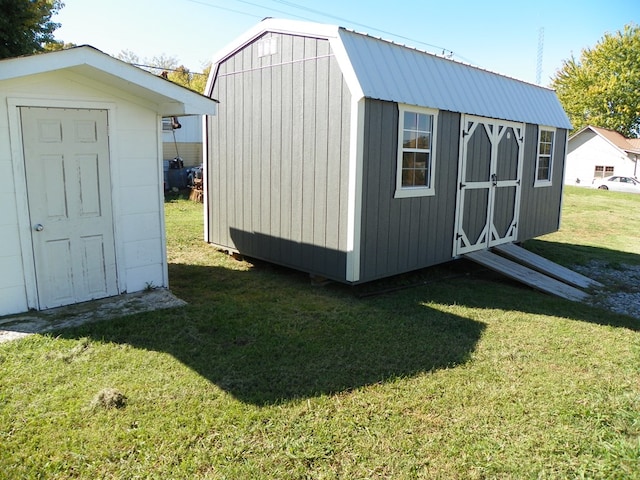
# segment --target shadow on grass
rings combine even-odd
[[[638,330],[638,321],[538,293],[463,262],[455,262],[438,270],[431,269],[373,284],[381,288],[401,282],[423,283],[420,287],[395,290],[391,293],[361,298],[356,295],[360,290],[337,284],[321,287],[312,287],[305,274],[259,262],[250,271],[236,271],[219,267],[170,264],[173,293],[190,303],[187,307],[136,315],[107,322],[100,322],[57,333],[66,338],[88,337],[168,353],[241,401],[261,405],[347,391],[393,379],[451,367],[468,361],[485,329],[484,323],[430,308],[429,304],[459,305],[464,307],[511,310],[565,317],[577,320]]]
[[[613,266],[624,264],[633,265],[640,265],[640,255],[626,252],[582,245],[578,245],[562,243],[538,239],[534,239],[526,241],[524,246],[529,250],[550,260],[568,267],[575,265],[585,265],[592,261],[596,261]]]
[[[347,391],[392,379],[455,366],[468,360],[485,328],[483,323],[428,308],[406,294],[368,300],[357,299],[346,286],[313,287],[304,274],[263,265],[244,273],[216,267],[170,264],[173,293],[190,303],[187,307],[135,315],[106,322],[98,322],[55,333],[61,337],[72,338],[89,337],[96,340],[127,344],[140,348],[168,353],[241,401],[261,405]]]

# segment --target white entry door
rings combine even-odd
[[[118,294],[112,214],[108,135],[107,110],[102,110],[21,107],[21,118],[28,199],[39,307],[43,309],[106,297]]]
[[[519,217],[521,177],[524,139],[524,125],[516,123],[467,115],[462,117],[461,144],[456,219],[456,230],[454,250],[454,256],[482,249],[516,240]]]

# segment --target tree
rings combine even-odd
[[[48,52],[59,51],[77,47],[76,43],[65,43],[61,41],[54,41],[50,42],[46,42],[43,46],[43,52]]]
[[[184,65],[178,64],[178,60],[174,57],[168,57],[164,54],[158,57],[154,57],[150,62],[150,65],[160,68],[167,72],[166,77],[169,80],[199,93],[203,93],[205,87],[208,71],[204,74],[192,72],[187,68]]]
[[[118,59],[130,64],[140,64],[142,63],[138,55],[132,51],[130,50],[123,50],[114,57]]]
[[[60,10],[64,5],[61,0],[0,0],[0,51],[0,58],[6,58],[36,53],[44,50],[44,44],[55,41],[52,33],[61,25],[51,21],[52,16]]]
[[[173,82],[202,94],[204,91],[211,66],[210,64],[205,68],[203,73],[197,73],[193,72],[181,65],[173,71],[169,72],[167,78]]]
[[[150,72],[161,76],[175,83],[195,91],[203,94],[211,65],[206,66],[203,73],[198,73],[192,72],[184,66],[179,64],[178,60],[174,57],[163,54],[159,56],[154,56],[151,60],[147,59],[141,60],[138,55],[129,50],[123,50],[115,57],[125,62],[136,65]]]
[[[576,131],[587,125],[592,125],[614,130],[627,137],[640,137],[640,27],[630,24],[614,34],[607,34],[592,48],[583,50],[578,61],[573,57],[564,61],[562,67],[552,80],[552,84]]]

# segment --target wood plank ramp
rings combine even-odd
[[[493,251],[520,264],[545,274],[570,285],[579,288],[604,287],[603,284],[546,259],[512,243],[508,243],[493,247]]]
[[[494,253],[488,250],[481,250],[464,254],[463,257],[473,261],[481,265],[504,275],[509,278],[525,284],[535,289],[570,300],[579,302],[587,299],[589,295],[581,290],[510,260]]]

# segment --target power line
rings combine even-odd
[[[253,14],[233,9],[227,7],[223,7],[218,5],[213,5],[209,3],[203,2],[205,1],[191,0],[184,0],[188,2],[205,6],[212,8],[216,8],[220,10],[223,10],[243,15],[250,16],[256,18],[261,18],[263,17]]]
[[[182,72],[187,73],[193,75],[206,75],[205,73],[197,72],[193,72],[189,70],[185,67],[171,68],[159,66],[149,65],[127,62],[131,65],[141,68],[155,69],[158,70],[176,72]]]
[[[186,1],[216,9],[228,11],[255,18],[262,19],[265,17],[257,14],[251,13],[229,8],[216,5],[202,1],[196,0],[184,0]],[[310,20],[308,18],[277,9],[273,9],[272,7],[268,7],[244,0],[235,0],[235,1],[270,11],[294,17],[305,20]]]
[[[475,64],[477,63],[458,54],[447,48],[426,42],[361,23],[355,21],[318,10],[287,0],[270,0],[289,7],[336,20],[340,22],[365,28],[365,29],[387,35],[410,42],[442,51],[442,55],[450,58],[454,56],[470,64]],[[234,1],[262,9],[266,10],[270,13],[278,13],[308,21],[314,21],[314,19],[307,16],[300,15],[268,6],[261,5],[247,0],[234,0]],[[213,8],[256,18],[265,18],[263,16],[222,6],[199,0],[184,0],[189,2]]]
[[[272,1],[303,10],[329,18],[331,18],[354,25],[357,25],[366,29],[389,35],[406,40],[417,43],[440,50],[444,52],[449,52],[452,56],[455,53],[449,49],[436,45],[427,43],[422,41],[377,28],[341,17],[330,14],[317,10],[286,0],[272,0]],[[244,0],[235,0],[239,2]]]

